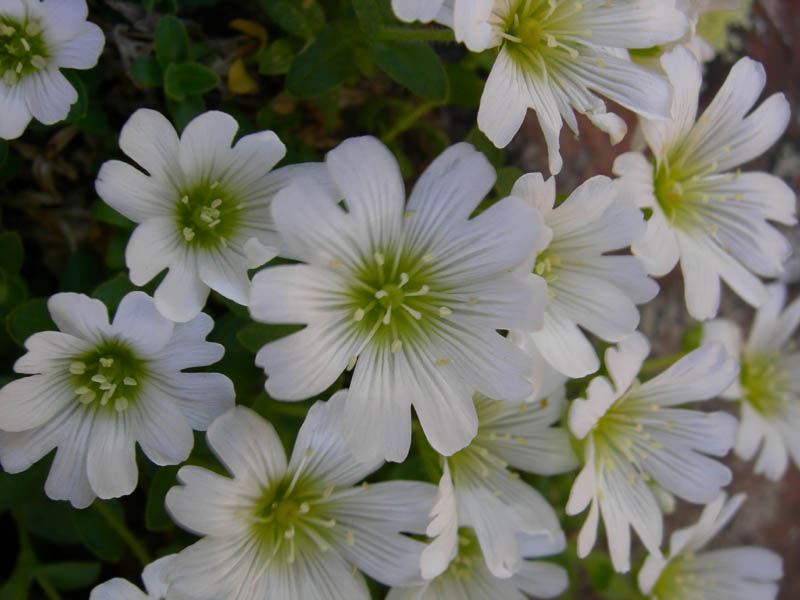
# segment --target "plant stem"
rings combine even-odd
[[[107,522],[111,527],[123,540],[140,562],[144,566],[148,565],[152,560],[143,544],[141,544],[134,534],[120,518],[104,503],[100,501],[96,501],[92,506]]]
[[[49,600],[62,600],[60,595],[52,584],[46,578],[41,576],[37,574],[35,577],[36,581],[45,594]]]
[[[413,110],[398,120],[393,127],[381,136],[381,142],[388,143],[401,134],[409,129],[423,116],[438,105],[439,103],[428,101],[420,104]]]
[[[412,27],[392,26],[384,26],[380,28],[378,37],[382,40],[401,41],[423,41],[446,42],[451,42],[455,41],[453,30],[446,28]]]

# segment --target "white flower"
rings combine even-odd
[[[412,402],[428,440],[439,453],[449,455],[461,449],[475,436],[478,424],[471,393],[475,389],[491,397],[522,401],[532,390],[526,377],[531,363],[522,351],[499,334],[496,329],[530,330],[540,325],[545,292],[541,278],[509,272],[537,248],[543,233],[538,213],[515,197],[502,200],[472,219],[468,218],[492,186],[496,175],[485,157],[468,144],[455,144],[436,159],[418,180],[407,205],[400,170],[389,150],[373,137],[349,139],[327,154],[326,165],[342,197],[331,196],[307,177],[283,189],[272,202],[273,217],[289,251],[307,264],[279,266],[262,270],[254,277],[250,311],[255,320],[274,323],[307,323],[307,328],[262,347],[255,359],[268,375],[266,390],[272,397],[287,400],[304,399],[326,390],[345,369],[354,369],[346,406],[345,434],[358,457],[378,456],[399,462],[407,455],[411,434],[410,409]],[[343,196],[347,211],[336,204]]]
[[[773,277],[781,274],[783,262],[792,250],[787,240],[765,220],[769,219],[786,224],[795,224],[795,194],[782,180],[769,174],[758,172],[743,173],[735,167],[760,155],[778,139],[788,124],[791,110],[783,94],[775,93],[748,115],[765,85],[764,67],[749,58],[742,58],[734,66],[716,97],[695,123],[701,80],[700,66],[688,51],[679,47],[662,57],[662,65],[675,89],[672,123],[642,120],[643,133],[655,158],[654,165],[639,153],[625,153],[615,160],[614,169],[625,197],[651,212],[645,235],[632,244],[632,252],[643,260],[649,273],[658,276],[666,275],[680,259],[689,314],[700,321],[715,316],[719,305],[721,278],[750,305],[759,306],[766,300],[766,291],[758,276]]]
[[[392,0],[392,7],[396,16],[403,21],[410,22],[417,20],[424,22],[436,21],[448,26],[454,30],[456,40],[464,43],[472,52],[480,52],[486,49],[490,44],[492,35],[492,29],[487,19],[494,0]]]
[[[491,573],[483,557],[475,534],[467,527],[458,530],[457,555],[446,571],[431,581],[412,587],[393,587],[385,600],[522,600],[529,597],[540,598],[554,598],[563,593],[569,585],[567,573],[561,566],[549,562],[529,560],[562,552],[566,546],[563,534],[553,539],[547,534],[532,536],[519,535],[518,539],[521,555],[527,560],[522,560],[518,572],[507,578],[498,578]]]
[[[344,391],[339,391],[327,403],[317,402],[310,410],[300,430],[288,466],[281,442],[272,426],[254,412],[240,405],[219,418],[208,428],[207,443],[229,471],[233,480],[196,466],[183,466],[177,476],[184,486],[171,488],[166,497],[166,508],[181,526],[206,537],[179,553],[163,571],[170,598],[259,600],[270,598],[285,600],[368,600],[369,592],[357,568],[387,585],[409,585],[419,581],[419,555],[424,546],[399,532],[424,532],[428,508],[433,502],[435,486],[418,482],[396,481],[352,487],[383,462],[359,463],[352,457],[339,433],[343,416]]]
[[[32,375],[12,382],[0,389],[0,463],[9,474],[23,471],[57,447],[44,490],[54,500],[69,500],[77,509],[89,506],[95,497],[112,498],[130,494],[136,486],[138,475],[134,449],[137,442],[150,460],[159,465],[177,464],[187,459],[193,446],[192,429],[204,430],[213,419],[234,404],[234,389],[229,379],[217,373],[185,373],[181,370],[215,363],[223,354],[223,346],[204,341],[214,322],[204,313],[185,324],[174,324],[159,314],[151,298],[142,292],[131,292],[123,298],[110,325],[105,304],[81,294],[59,293],[48,300],[50,315],[60,330],[35,333],[26,340],[27,353],[14,363],[15,372]]]
[[[432,524],[446,522],[445,498],[452,497],[451,512],[457,512],[459,523],[474,530],[489,571],[497,577],[508,578],[519,571],[523,563],[518,534],[537,535],[545,532],[553,541],[562,535],[558,519],[552,507],[534,488],[519,479],[519,474],[507,468],[511,466],[522,471],[544,475],[563,473],[578,467],[566,430],[552,426],[563,414],[566,402],[562,387],[548,397],[530,398],[528,402],[516,405],[506,402],[493,401],[479,394],[474,395],[479,422],[478,434],[468,446],[445,460],[446,469],[440,485],[441,506],[437,506],[437,517]],[[422,556],[423,574],[427,579],[442,572],[449,562],[447,543],[438,539],[433,542],[439,550],[429,549]],[[451,524],[447,529],[451,554],[454,537]],[[438,528],[429,528],[428,535],[436,535]],[[448,480],[452,472],[452,485]]]
[[[648,277],[637,257],[620,255],[607,256],[603,253],[626,248],[635,239],[644,233],[645,223],[639,210],[630,203],[617,200],[616,185],[606,177],[593,177],[577,188],[564,202],[554,208],[556,196],[554,177],[545,181],[539,172],[522,176],[514,185],[511,195],[522,199],[539,211],[550,235],[548,245],[522,267],[544,278],[549,288],[542,329],[519,337],[527,337],[551,366],[569,377],[578,378],[598,370],[599,362],[595,349],[578,326],[585,328],[604,340],[618,342],[635,331],[639,322],[639,314],[636,304],[650,301],[658,293],[658,285]]]
[[[559,136],[563,119],[577,135],[578,125],[573,109],[585,115],[598,127],[609,134],[613,143],[620,141],[628,128],[617,114],[607,112],[605,103],[596,94],[600,94],[637,113],[652,118],[668,118],[671,89],[663,77],[630,62],[626,48],[645,48],[682,37],[687,27],[686,17],[675,6],[674,0],[582,0],[496,0],[484,3],[485,17],[492,25],[492,44],[501,48],[486,82],[478,113],[478,126],[497,147],[505,147],[521,126],[529,106],[535,110],[548,147],[549,167],[552,174],[559,173],[563,162],[559,152]]]
[[[700,552],[707,544],[733,517],[745,499],[745,494],[738,494],[726,502],[726,493],[721,493],[717,498],[706,506],[696,524],[676,531],[671,535],[669,556],[665,559],[659,554],[648,556],[638,576],[639,589],[651,600],[774,600],[778,592],[777,581],[783,576],[782,559],[777,554],[764,548],[750,546]]]
[[[160,580],[160,574],[165,565],[170,562],[174,555],[167,555],[151,563],[144,568],[142,578],[147,593],[143,593],[139,588],[122,578],[115,578],[95,587],[90,594],[89,600],[163,600],[167,592],[166,585]]]
[[[78,94],[61,72],[59,68],[88,69],[95,65],[104,45],[104,35],[97,25],[86,21],[88,10],[84,0],[4,0],[0,8],[0,101],[0,138],[11,139],[19,137],[33,117],[45,124],[53,124],[66,118],[72,104],[78,99]]]
[[[712,398],[727,388],[736,375],[737,366],[720,344],[707,344],[688,354],[660,375],[642,384],[635,379],[649,351],[649,344],[643,335],[636,333],[605,352],[605,363],[614,385],[605,377],[594,377],[587,391],[587,399],[574,400],[569,413],[570,430],[584,445],[584,466],[573,485],[566,509],[567,514],[574,515],[591,506],[578,538],[578,556],[585,557],[595,544],[599,516],[604,519],[613,566],[619,572],[630,570],[630,526],[634,529],[648,550],[657,555],[662,539],[662,516],[656,496],[647,483],[652,480],[677,497],[695,503],[709,503],[731,479],[731,472],[725,465],[704,455],[724,456],[734,444],[737,421],[725,412],[707,413],[673,406]]]
[[[800,466],[800,355],[791,339],[800,322],[800,298],[796,299],[785,308],[786,289],[781,283],[767,287],[768,301],[758,310],[747,342],[743,344],[740,328],[734,323],[723,318],[704,323],[704,339],[722,342],[741,366],[739,379],[726,390],[722,397],[741,400],[741,422],[735,448],[736,454],[745,460],[751,460],[759,453],[754,469],[775,482],[784,475],[788,466],[790,454],[796,466]]]
[[[103,200],[123,215],[140,224],[133,232],[126,250],[126,260],[133,284],[143,285],[165,269],[170,269],[153,296],[159,311],[173,321],[182,322],[192,319],[202,310],[211,289],[240,304],[247,304],[250,288],[247,270],[263,264],[274,257],[280,245],[269,210],[270,201],[276,192],[298,173],[315,173],[316,165],[291,166],[269,172],[285,153],[285,147],[273,132],[266,131],[244,136],[231,147],[239,125],[231,115],[215,111],[203,113],[188,124],[179,139],[170,122],[158,112],[141,108],[131,116],[120,133],[119,147],[147,173],[121,161],[112,160],[102,164],[95,187]]]

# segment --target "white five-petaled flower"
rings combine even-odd
[[[779,480],[787,470],[790,456],[800,469],[800,355],[791,339],[800,323],[800,297],[784,308],[787,291],[781,283],[767,287],[768,300],[757,312],[748,340],[744,344],[739,326],[725,319],[712,320],[704,324],[704,339],[721,342],[725,345],[732,357],[740,363],[740,377],[721,395],[725,398],[741,400],[741,421],[735,451],[743,460],[751,460],[759,453],[755,466],[756,473],[762,473],[772,480]]]
[[[554,208],[556,198],[554,177],[545,181],[539,172],[522,176],[514,185],[511,195],[522,199],[539,211],[550,235],[548,246],[523,264],[524,269],[544,278],[549,288],[542,329],[531,333],[519,333],[520,337],[528,336],[546,361],[554,368],[572,378],[582,377],[597,370],[600,365],[596,352],[579,327],[583,327],[605,340],[617,342],[636,331],[639,321],[639,313],[635,304],[650,301],[658,293],[658,285],[649,278],[637,257],[617,255],[607,256],[603,253],[626,248],[635,239],[644,233],[645,223],[640,211],[631,203],[618,201],[615,184],[604,176],[593,177],[577,188],[563,203]]]
[[[370,596],[364,580],[357,568],[387,585],[412,585],[419,582],[419,555],[424,546],[399,532],[424,532],[427,511],[434,498],[434,485],[406,480],[353,486],[379,467],[382,461],[356,462],[340,435],[345,391],[339,391],[327,403],[317,402],[310,410],[300,430],[288,465],[282,444],[272,426],[252,410],[239,406],[219,418],[207,429],[208,444],[234,478],[228,478],[199,467],[183,466],[177,475],[183,486],[171,488],[166,497],[166,508],[181,526],[206,537],[176,555],[162,573],[170,598],[259,600],[270,598],[285,600],[368,600]]]
[[[0,138],[11,139],[21,136],[32,117],[45,124],[53,124],[66,118],[72,104],[78,99],[78,94],[59,68],[89,69],[96,64],[104,44],[104,35],[98,26],[86,20],[88,9],[84,0],[5,0],[0,7],[0,127]]]
[[[473,52],[481,52],[489,46],[492,38],[492,29],[486,18],[487,10],[491,8],[493,0],[392,0],[392,7],[396,16],[406,22],[418,21],[429,22],[434,20],[453,29],[457,41],[462,42]]]
[[[125,252],[132,282],[142,286],[165,269],[170,269],[153,296],[160,313],[177,322],[189,321],[201,311],[211,289],[240,304],[247,304],[250,289],[247,270],[260,266],[275,256],[280,244],[268,208],[274,194],[296,174],[322,171],[313,164],[286,167],[269,172],[285,153],[285,146],[272,131],[265,131],[244,136],[231,147],[239,125],[231,115],[215,111],[203,113],[188,124],[179,138],[169,121],[155,110],[139,109],[129,119],[120,133],[119,147],[147,173],[117,159],[104,163],[98,175],[96,189],[103,200],[123,215],[140,224],[133,232]]]
[[[682,37],[687,27],[686,16],[675,7],[675,0],[511,0],[496,0],[481,3],[485,18],[491,25],[491,45],[500,46],[499,54],[486,82],[477,117],[479,127],[496,146],[505,147],[521,126],[529,107],[535,110],[547,144],[550,172],[557,175],[563,164],[559,151],[559,136],[563,120],[577,134],[578,124],[573,110],[586,115],[593,124],[609,134],[613,143],[620,141],[628,129],[621,117],[607,111],[605,103],[596,94],[602,95],[644,116],[664,119],[669,116],[671,89],[663,77],[631,62],[626,50],[630,48],[646,48]]]
[[[142,592],[138,587],[121,578],[114,578],[95,587],[90,594],[89,600],[164,600],[167,591],[166,586],[160,578],[160,573],[165,566],[175,555],[167,555],[147,565],[142,572],[142,579],[144,583],[146,592]]]
[[[578,556],[585,557],[594,545],[600,515],[605,523],[612,563],[618,572],[630,570],[630,526],[634,529],[648,550],[657,555],[662,539],[663,528],[662,515],[656,497],[648,484],[652,480],[677,497],[695,503],[709,503],[731,479],[731,472],[725,465],[705,455],[724,456],[734,444],[737,421],[725,412],[707,413],[673,406],[712,398],[727,388],[736,376],[737,366],[720,344],[707,344],[690,353],[655,378],[641,384],[635,379],[649,351],[649,344],[643,335],[636,333],[605,352],[605,363],[614,385],[605,377],[594,377],[587,390],[587,399],[574,400],[569,413],[569,428],[578,440],[582,440],[584,466],[573,485],[566,509],[567,514],[573,515],[591,507],[578,538]]]
[[[508,578],[498,578],[489,570],[474,532],[468,528],[460,528],[457,532],[457,553],[445,571],[434,579],[419,585],[408,587],[392,587],[385,600],[525,600],[529,598],[554,598],[563,593],[570,583],[564,568],[550,562],[530,560],[563,552],[566,544],[562,533],[554,539],[546,533],[535,536],[520,535],[518,539],[520,553],[524,559],[515,573]]]
[[[185,324],[174,324],[158,313],[151,298],[142,292],[131,292],[123,298],[110,325],[105,304],[81,294],[59,293],[48,299],[48,310],[59,331],[43,331],[30,336],[25,343],[27,351],[14,365],[15,372],[32,375],[12,382],[0,389],[0,462],[8,473],[24,471],[57,446],[57,451],[44,487],[48,497],[57,500],[69,500],[77,509],[89,506],[95,497],[108,498],[130,495],[139,479],[134,450],[137,442],[150,460],[159,465],[177,464],[187,459],[193,446],[192,429],[204,430],[212,420],[234,404],[234,388],[229,378],[217,373],[182,373],[183,369],[213,364],[224,354],[223,346],[204,341],[214,322],[204,313]]]
[[[649,555],[638,575],[639,589],[651,600],[774,600],[778,592],[777,582],[783,575],[782,558],[766,548],[749,546],[706,551],[701,551],[715,535],[727,525],[745,500],[745,494],[738,494],[726,502],[726,494],[722,493],[705,507],[697,523],[689,527],[675,531],[671,536],[669,556],[665,558],[660,554]]]
[[[540,325],[545,296],[544,281],[529,274],[517,274],[510,271],[540,246],[542,227],[538,213],[517,198],[505,198],[472,219],[468,218],[494,183],[495,172],[485,157],[468,144],[456,144],[440,155],[418,179],[407,205],[400,171],[392,153],[374,137],[349,139],[327,154],[326,165],[342,196],[329,195],[309,178],[300,179],[281,191],[272,202],[273,218],[290,253],[308,264],[279,266],[262,270],[254,277],[250,311],[255,320],[276,323],[307,323],[307,328],[262,347],[255,360],[267,372],[266,392],[278,399],[299,400],[324,391],[346,370],[354,369],[346,405],[345,434],[358,457],[382,456],[400,462],[407,455],[411,436],[410,409],[412,402],[427,438],[437,451],[448,456],[466,446],[476,434],[478,423],[472,398],[473,389],[492,397],[520,402],[530,394],[530,359],[496,330],[505,329],[531,330]],[[343,196],[347,211],[336,205]]]
[[[436,516],[427,533],[434,536],[442,530],[448,535],[437,538],[421,556],[423,577],[430,579],[444,571],[455,551],[454,521],[473,529],[489,571],[496,577],[509,578],[523,567],[523,555],[519,535],[526,537],[545,533],[553,541],[563,535],[555,512],[546,500],[533,488],[519,479],[519,474],[508,469],[509,466],[527,472],[543,475],[559,474],[575,469],[578,464],[565,429],[550,426],[562,416],[566,403],[563,384],[548,396],[534,397],[521,404],[493,401],[479,394],[474,395],[479,422],[478,434],[467,447],[445,460],[445,471],[440,484],[439,501],[435,507]],[[439,525],[450,522],[449,528]]]
[[[679,47],[663,56],[661,62],[675,90],[673,101],[673,122],[642,120],[642,129],[655,161],[649,161],[640,153],[626,153],[616,159],[614,166],[624,196],[650,213],[645,235],[632,244],[632,252],[642,259],[649,273],[657,276],[666,275],[680,260],[688,312],[701,321],[715,316],[719,307],[721,277],[743,300],[757,307],[766,300],[766,288],[757,276],[772,277],[780,274],[791,248],[784,236],[767,223],[767,219],[790,225],[795,223],[795,194],[781,179],[762,172],[743,173],[735,167],[760,155],[778,139],[789,122],[790,108],[783,94],[775,93],[748,115],[765,85],[765,73],[761,64],[745,57],[738,61],[712,102],[697,121],[698,96],[702,80],[700,65],[686,49]]]

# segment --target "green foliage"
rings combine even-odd
[[[300,98],[309,98],[319,95],[340,84],[356,73],[352,57],[353,47],[356,38],[353,26],[346,23],[332,23],[323,28],[310,45],[297,55],[289,70],[286,81],[287,91]]]
[[[212,71],[203,65],[191,62],[173,63],[168,65],[164,74],[164,88],[166,95],[175,100],[181,101],[190,95],[200,95],[215,88],[219,82],[219,77]]]

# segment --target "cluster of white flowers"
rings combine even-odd
[[[124,296],[111,323],[104,303],[80,294],[56,293],[47,304],[58,330],[33,334],[14,369],[25,376],[0,389],[0,463],[10,474],[23,471],[57,447],[45,488],[48,496],[83,509],[95,499],[128,495],[137,487],[136,444],[157,465],[181,464],[193,450],[193,430],[207,430],[207,442],[230,476],[183,465],[165,503],[174,521],[203,539],[145,569],[147,594],[116,578],[94,589],[91,598],[366,600],[370,596],[363,573],[390,587],[390,600],[555,598],[569,585],[565,569],[551,562],[531,560],[563,552],[567,542],[555,509],[519,472],[548,476],[579,470],[564,510],[571,516],[590,509],[576,542],[580,558],[593,550],[601,516],[615,570],[631,571],[631,526],[650,554],[639,574],[640,590],[654,600],[774,599],[781,574],[781,558],[760,547],[698,552],[734,514],[744,498],[724,499],[732,472],[717,460],[732,449],[748,460],[762,448],[754,469],[776,480],[786,471],[790,455],[800,467],[800,357],[789,341],[800,320],[800,299],[783,309],[787,289],[760,280],[780,276],[790,243],[766,221],[795,224],[795,193],[775,176],[736,168],[771,147],[789,123],[788,102],[777,93],[751,112],[764,86],[764,69],[748,57],[737,62],[713,102],[697,119],[702,66],[689,50],[698,14],[721,3],[666,0],[392,0],[400,19],[442,22],[471,50],[498,49],[477,116],[478,125],[497,146],[507,145],[532,107],[548,141],[550,173],[561,170],[558,139],[563,120],[577,133],[576,110],[619,142],[627,128],[597,94],[637,112],[652,157],[630,152],[616,158],[614,179],[594,176],[557,203],[555,180],[532,172],[519,178],[508,197],[480,207],[496,180],[495,168],[468,143],[453,144],[428,166],[407,198],[398,163],[387,147],[370,136],[345,140],[319,163],[275,168],[286,148],[271,130],[236,138],[237,122],[224,112],[208,111],[188,124],[180,137],[164,115],[149,109],[136,110],[120,133],[119,148],[143,170],[114,159],[100,168],[95,188],[105,202],[138,224],[126,248],[131,282],[142,286],[167,269],[152,298],[141,291]],[[0,7],[2,138],[20,136],[31,115],[48,124],[63,118],[75,95],[58,69],[91,67],[103,46],[101,30],[87,21],[84,1],[16,0]],[[288,461],[276,430],[252,409],[235,405],[233,383],[220,373],[182,371],[219,361],[224,347],[205,341],[214,321],[202,311],[211,290],[247,308],[256,322],[306,326],[263,347],[256,356],[272,400],[293,401],[315,398],[343,377],[347,387],[310,408]],[[700,320],[717,316],[721,279],[759,311],[746,344],[736,326],[722,318],[705,323],[703,343],[656,377],[638,379],[651,346],[638,330],[640,306],[658,294],[656,281],[680,262],[689,314]],[[362,482],[386,461],[403,462],[412,443],[412,407],[443,472],[438,485],[413,481]],[[668,557],[661,555],[663,498],[707,505],[697,526],[674,532]],[[567,398],[566,381],[596,373],[602,365],[587,333],[607,342],[604,376],[593,377],[581,398]],[[727,412],[703,412],[695,403],[719,396],[741,401],[741,424]],[[659,72],[630,61],[628,49],[663,48]],[[283,261],[250,275],[278,255]]]

